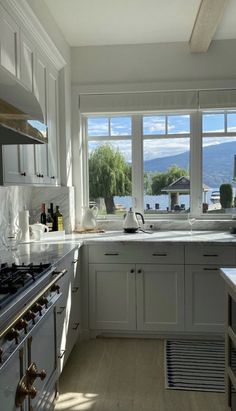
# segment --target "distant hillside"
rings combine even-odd
[[[214,188],[218,188],[223,183],[227,182],[231,182],[233,177],[234,163],[234,156],[236,153],[236,140],[235,142],[231,142],[213,145],[204,148],[203,152],[204,174],[203,179],[204,183],[210,187]],[[144,162],[144,170],[147,172],[155,172],[157,171],[162,172],[166,170],[172,165],[175,164],[182,168],[189,169],[189,150],[181,154],[173,156],[152,159]]]

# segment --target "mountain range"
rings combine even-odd
[[[203,182],[208,186],[212,188],[219,188],[222,183],[231,183],[234,176],[234,157],[236,154],[236,141],[234,142],[230,142],[212,145],[203,148]],[[189,163],[190,159],[189,154],[189,150],[180,154],[172,156],[151,159],[144,162],[144,168],[145,172],[163,172],[173,165],[177,165],[181,168],[189,169]]]

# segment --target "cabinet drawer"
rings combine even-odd
[[[208,245],[194,246],[190,245],[186,246],[185,255],[185,264],[213,264],[217,266],[222,265],[234,265],[236,262],[236,258],[235,247],[230,246],[214,245]]]
[[[142,243],[132,244],[131,245],[127,244],[112,243],[107,245],[101,245],[89,246],[89,263],[140,263],[173,264],[184,264],[184,246],[166,245],[166,246],[159,244]]]

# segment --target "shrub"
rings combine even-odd
[[[231,184],[222,184],[220,187],[220,203],[223,209],[224,208],[230,208],[232,207],[233,195],[233,190]]]

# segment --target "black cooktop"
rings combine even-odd
[[[51,264],[44,264],[40,263],[39,265],[30,264],[26,265],[19,265],[13,264],[10,266],[7,264],[1,264],[0,269],[0,310],[4,307],[11,301],[40,277],[45,274],[47,270],[51,267]]]

